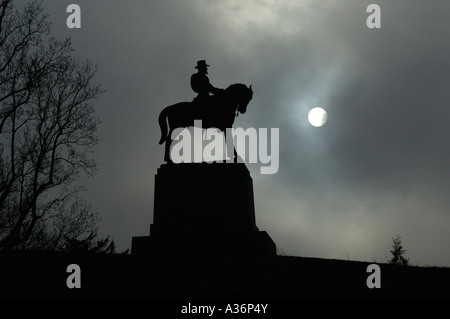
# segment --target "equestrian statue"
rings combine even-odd
[[[170,156],[170,149],[172,141],[172,134],[175,129],[194,126],[196,120],[201,120],[203,129],[216,128],[225,133],[227,128],[232,128],[236,116],[240,113],[244,114],[250,101],[253,96],[252,86],[247,87],[246,85],[239,83],[233,84],[225,89],[218,89],[211,85],[207,76],[207,65],[205,60],[199,60],[196,67],[199,71],[191,76],[191,88],[199,95],[191,102],[182,102],[165,107],[161,112],[159,116],[159,123],[161,130],[161,137],[159,144],[165,143],[165,151],[164,160],[168,163],[172,163]],[[237,156],[235,149],[234,156]],[[213,93],[212,97],[209,93]]]

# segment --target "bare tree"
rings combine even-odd
[[[78,200],[76,196],[82,188],[72,186],[82,173],[89,175],[95,173],[95,162],[88,157],[97,141],[96,131],[99,121],[94,112],[92,101],[102,93],[101,87],[92,83],[97,67],[88,61],[81,61],[73,57],[70,39],[60,41],[50,36],[50,25],[39,1],[31,1],[20,11],[13,9],[12,0],[1,0],[0,7],[0,248],[14,248],[27,242],[36,230],[48,228],[52,218],[68,212],[95,222],[84,207],[73,206]]]
[[[91,238],[97,235],[99,216],[93,212],[88,202],[82,201],[59,202],[58,210],[54,210],[53,212],[49,212],[36,224],[28,241],[18,246],[18,248],[24,249],[35,250],[67,251],[68,243],[80,238]]]

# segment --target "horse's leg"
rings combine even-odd
[[[236,163],[244,163],[244,159],[241,158],[238,154],[236,150],[236,148],[234,144],[233,137],[232,135],[230,136],[233,150],[233,162]],[[230,150],[231,150],[231,146],[230,148],[227,143],[227,153],[229,149]]]
[[[170,149],[172,141],[172,135],[173,129],[169,119],[169,130],[165,140],[165,148],[164,157],[164,161],[170,164],[172,163],[172,161],[170,155]]]
[[[190,102],[182,102],[167,107],[163,110],[160,116],[159,120],[162,131],[162,136],[168,130],[167,136],[163,137],[162,138],[160,143],[161,145],[163,140],[165,142],[165,146],[164,161],[168,163],[173,163],[170,155],[171,151],[170,149],[173,141],[172,139],[172,135],[175,129],[190,126],[190,120],[193,116],[193,112],[192,107]]]
[[[234,145],[233,137],[231,133],[231,129],[227,129],[221,128],[221,129],[224,133],[224,139],[226,147],[226,154],[225,159],[227,163],[236,163],[238,157],[237,152]]]
[[[165,144],[165,155],[164,159],[168,164],[172,164],[173,163],[171,159],[170,153],[170,149],[172,142],[172,136],[173,130],[174,129],[170,128]]]
[[[168,135],[165,140],[164,157],[164,161],[167,162],[169,161],[169,147],[170,149],[169,142],[170,138]]]

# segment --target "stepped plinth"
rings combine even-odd
[[[185,164],[162,164],[155,177],[155,191],[153,223],[150,227],[150,236],[138,237],[132,237],[132,254],[173,254],[218,255],[230,254],[247,255],[276,255],[276,245],[265,231],[261,231],[256,227],[252,177],[244,163],[187,163]]]

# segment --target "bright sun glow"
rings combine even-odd
[[[315,126],[316,127],[320,127],[324,125],[326,123],[327,119],[327,113],[323,108],[317,107],[312,109],[311,109],[308,115],[308,119],[311,125]]]

